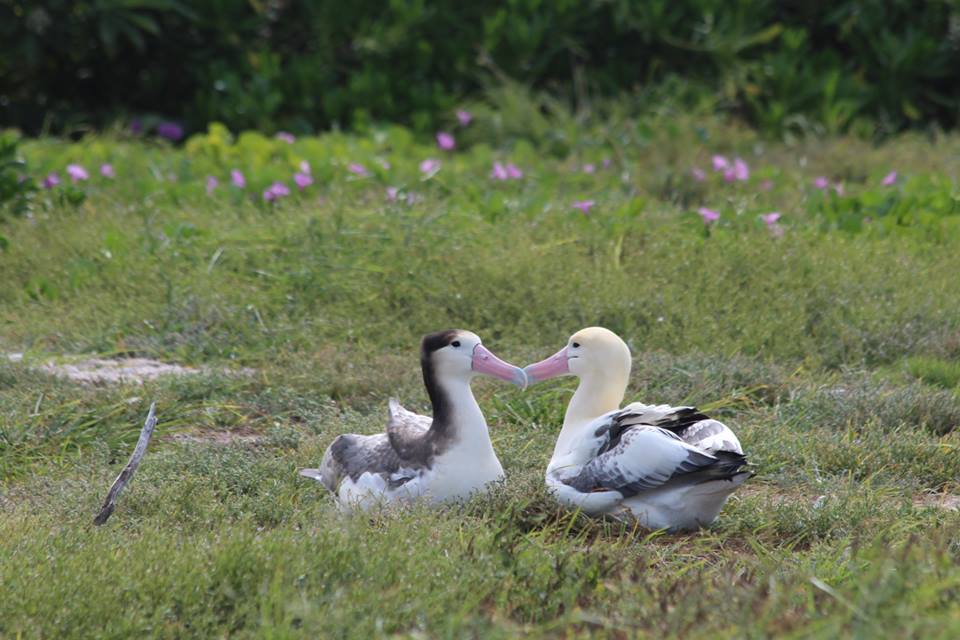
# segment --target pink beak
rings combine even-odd
[[[570,373],[568,359],[567,348],[565,347],[555,354],[539,362],[527,366],[523,369],[530,384],[551,378]]]
[[[472,369],[477,372],[499,378],[517,385],[524,389],[527,385],[527,379],[523,369],[502,360],[487,349],[481,344],[477,344],[472,353]]]

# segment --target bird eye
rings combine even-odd
[[[451,341],[451,346],[456,347],[460,347],[461,345],[460,341],[456,340],[452,342]]]
[[[574,348],[579,348],[580,346],[581,345],[577,342],[573,342],[571,346]]]

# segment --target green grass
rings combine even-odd
[[[580,120],[569,114],[536,122],[542,143],[519,142],[512,124],[480,111],[476,128],[458,135],[462,150],[447,157],[398,128],[281,143],[248,135],[235,145],[214,137],[191,141],[182,151],[114,139],[28,142],[23,151],[37,177],[72,163],[113,162],[119,177],[32,194],[30,216],[0,221],[0,352],[25,352],[24,362],[0,362],[0,637],[517,637],[956,637],[960,632],[960,512],[920,506],[924,493],[960,493],[960,406],[956,370],[960,355],[959,138],[901,138],[877,148],[846,139],[773,144],[721,123],[665,114],[644,121]],[[295,468],[315,464],[337,433],[381,431],[388,395],[425,409],[415,350],[420,334],[453,325],[473,329],[499,354],[522,365],[556,350],[572,330],[600,323],[623,334],[635,352],[631,398],[708,407],[737,430],[758,473],[707,531],[672,537],[563,512],[546,496],[541,479],[573,382],[560,380],[521,392],[487,380],[475,385],[509,481],[492,494],[455,507],[343,518],[316,484],[297,478]],[[208,369],[199,376],[119,386],[79,386],[36,369],[50,359],[90,354],[147,356]],[[129,454],[150,401],[157,400],[160,425],[144,463],[105,528],[90,524],[107,487]],[[273,207],[255,197],[272,180],[287,179],[302,159],[310,161],[317,184]],[[743,156],[753,168],[750,182],[729,184],[713,173],[701,184],[688,177],[693,165],[707,170],[713,152]],[[488,177],[493,160],[516,162],[525,179],[498,184]],[[844,196],[825,195],[810,184],[819,174],[844,183]],[[250,198],[223,184],[234,167],[247,173]],[[416,165],[428,156],[443,159],[441,172],[423,181]],[[720,223],[707,230],[695,212],[700,205],[721,210]],[[783,237],[772,235],[757,216],[781,211]],[[413,204],[387,202],[387,185],[418,194]],[[613,165],[591,175],[571,169],[606,159]],[[361,161],[375,176],[358,180],[345,167]],[[597,201],[588,217],[569,206],[583,198]],[[222,179],[212,197],[204,193],[207,174]],[[901,174],[893,188],[879,182],[893,168]]]

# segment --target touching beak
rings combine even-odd
[[[565,347],[555,354],[539,362],[526,366],[523,370],[528,378],[528,384],[533,384],[540,381],[570,373],[568,359],[567,348]]]
[[[478,373],[489,375],[512,383],[524,389],[528,383],[524,370],[500,359],[481,344],[477,344],[473,351],[472,358],[472,369]]]

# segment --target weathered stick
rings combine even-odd
[[[113,483],[101,508],[94,521],[94,525],[102,525],[108,520],[115,507],[115,501],[120,493],[133,477],[146,451],[150,439],[157,423],[155,412],[155,401],[150,406],[148,414],[134,451],[129,461]]]

